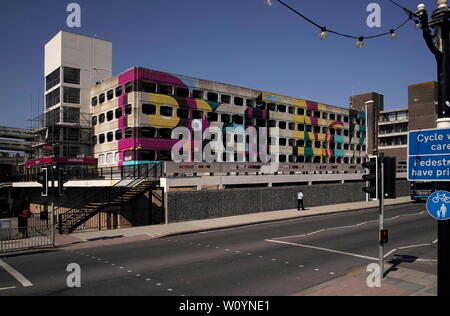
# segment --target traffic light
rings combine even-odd
[[[41,172],[39,173],[38,178],[38,184],[39,182],[42,186],[42,196],[44,197],[48,197],[49,189],[48,185],[49,179],[49,171],[47,168],[43,168]]]
[[[378,160],[376,156],[373,156],[363,163],[363,167],[364,167],[369,170],[369,174],[367,174],[363,175],[363,180],[367,181],[370,185],[368,187],[364,187],[363,190],[364,192],[368,193],[371,199],[377,199],[378,197]]]
[[[389,234],[388,230],[384,229],[382,230],[380,230],[380,237],[379,235],[380,244],[387,244],[389,241]]]
[[[64,194],[64,184],[68,182],[68,175],[66,171],[64,169],[60,168],[58,170],[58,188],[59,196],[63,196]]]
[[[387,199],[396,199],[396,175],[397,171],[396,158],[394,157],[384,157],[384,161],[383,159],[384,164],[383,169],[384,167],[384,197]]]

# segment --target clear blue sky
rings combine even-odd
[[[43,105],[43,70],[44,46],[60,29],[93,36],[113,41],[113,73],[117,74],[133,66],[139,66],[258,89],[344,107],[348,106],[348,97],[353,93],[358,94],[373,91],[384,94],[386,109],[407,106],[407,85],[436,79],[436,65],[433,57],[426,47],[420,32],[415,30],[412,22],[400,30],[398,40],[392,41],[387,37],[367,41],[364,49],[355,49],[355,41],[331,35],[328,41],[318,40],[318,30],[277,3],[271,8],[264,7],[263,0],[143,0],[116,1],[112,0],[81,0],[75,1],[47,0],[0,1],[0,35],[2,39],[0,65],[1,108],[0,125],[29,127],[28,119],[41,113]],[[338,31],[360,35],[371,35],[386,31],[399,25],[405,18],[405,13],[386,0],[284,0],[289,4],[314,20]],[[382,6],[382,29],[369,29],[366,24],[366,6],[373,1]],[[82,10],[82,28],[70,29],[66,26],[66,6],[71,2],[80,3]],[[396,0],[414,10],[419,2],[408,0]],[[436,8],[435,0],[422,0],[430,11]]]

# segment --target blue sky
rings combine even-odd
[[[318,30],[277,3],[268,9],[261,0],[130,0],[126,1],[106,0],[80,0],[76,1],[48,0],[7,0],[0,3],[0,35],[2,42],[0,65],[1,108],[0,125],[30,127],[29,119],[41,114],[43,105],[43,73],[44,45],[61,29],[113,41],[113,73],[117,74],[133,66],[139,66],[247,87],[339,106],[347,107],[349,95],[374,91],[385,95],[386,109],[407,106],[407,85],[436,79],[436,65],[433,57],[426,47],[420,32],[415,30],[412,22],[399,31],[399,37],[395,42],[386,37],[367,41],[364,49],[355,49],[355,41],[330,34],[329,41],[319,41]],[[339,31],[359,35],[371,35],[387,31],[405,20],[405,13],[386,0],[286,0],[284,1],[320,24]],[[71,2],[79,3],[82,10],[82,28],[69,29],[66,25],[66,7]],[[371,29],[366,24],[366,6],[374,1],[382,7],[382,28]],[[419,2],[402,0],[396,0],[414,10]],[[422,0],[430,11],[437,7],[434,0]]]

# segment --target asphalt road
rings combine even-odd
[[[0,259],[0,296],[9,295],[139,295],[162,296],[285,296],[292,295],[310,287],[346,274],[376,261],[378,254],[378,209],[371,209],[345,213],[313,217],[209,232],[184,235],[112,246],[79,250],[62,250],[53,252],[4,258]],[[407,255],[416,257],[430,269],[434,269],[437,252],[437,223],[425,212],[423,203],[386,207],[386,226],[390,231],[390,242],[385,249],[391,259],[393,255]],[[66,281],[71,272],[67,272],[67,265],[75,263],[81,267],[81,288],[68,288]]]

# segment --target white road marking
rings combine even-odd
[[[338,254],[350,256],[368,260],[373,261],[377,261],[380,259],[371,257],[352,253],[340,251],[324,248],[307,245],[288,242],[286,242],[278,240],[264,240],[267,242],[282,244],[306,248],[323,251]]]
[[[327,231],[345,229],[349,229],[354,228],[368,224],[373,223],[377,223],[380,221],[378,220],[371,220],[373,221],[368,221],[360,223],[354,225],[335,227],[327,228],[316,231],[309,233],[298,235],[286,236],[274,238],[271,239],[274,240],[278,240],[296,238],[304,237],[309,236],[323,232]],[[408,214],[392,217],[394,218],[385,219],[385,221],[390,221],[398,219],[402,217],[412,216],[425,215],[423,214],[425,213],[422,212],[418,213]]]
[[[0,291],[4,291],[13,289],[17,289],[16,288],[15,286],[11,286],[13,287],[0,288]]]
[[[30,287],[34,285],[20,273],[12,267],[0,259],[0,267],[2,267],[10,274],[20,283],[25,287]]]

